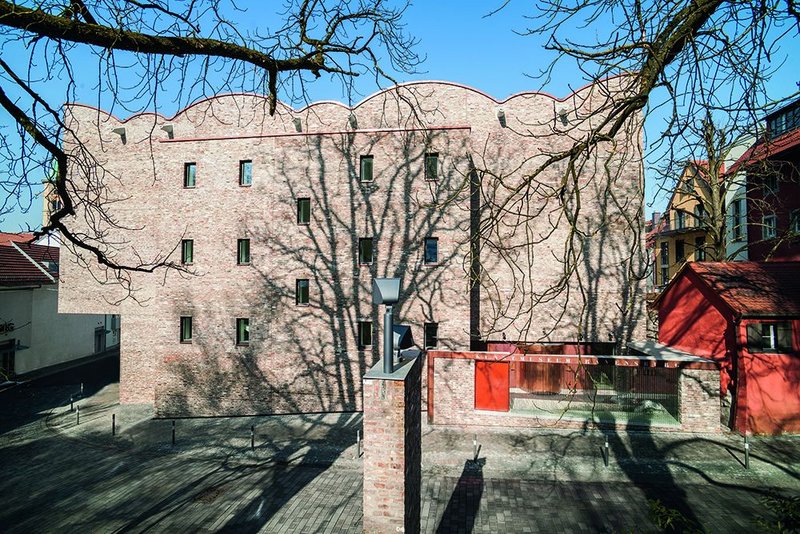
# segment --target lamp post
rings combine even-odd
[[[383,344],[384,348],[383,355],[384,359],[383,366],[384,373],[391,374],[394,372],[394,343],[393,320],[393,305],[399,300],[400,282],[399,278],[375,278],[372,285],[373,299],[373,304],[382,304],[386,306],[384,317],[384,335]]]

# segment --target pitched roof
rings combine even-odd
[[[755,164],[768,158],[779,154],[789,149],[800,145],[800,128],[798,128],[783,134],[775,139],[767,141],[763,138],[757,141],[747,150],[742,155],[731,167],[727,173],[730,174],[737,172],[740,168]]]
[[[682,271],[692,271],[716,293],[737,315],[768,316],[787,316],[800,317],[800,262],[774,262],[688,262]]]
[[[0,246],[0,286],[20,286],[36,284],[53,284],[58,275],[57,266],[59,249],[52,247],[21,244],[10,242]],[[42,269],[50,273],[49,277]],[[54,263],[56,268],[50,268]]]
[[[13,242],[22,243],[31,241],[34,237],[32,233],[14,233],[0,232],[0,245],[4,245]]]

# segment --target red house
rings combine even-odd
[[[721,367],[721,394],[731,399],[731,427],[738,431],[771,434],[800,431],[800,262],[691,262],[686,264],[654,302],[659,316],[659,341],[663,344],[718,361]]]

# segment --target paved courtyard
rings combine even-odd
[[[171,443],[172,421],[153,420],[143,408],[121,408],[115,401],[116,383],[86,384],[80,425],[68,401],[80,388],[75,384],[45,383],[19,387],[0,393],[0,457],[2,461],[0,524],[3,532],[361,532],[361,461],[357,456],[356,433],[360,427],[359,414],[177,420],[175,446]],[[764,499],[773,492],[787,497],[800,495],[800,443],[797,439],[755,440],[751,469],[744,470],[738,438],[698,436],[609,435],[610,465],[605,468],[600,452],[606,436],[583,432],[479,432],[424,428],[422,532],[660,532],[657,522],[671,519],[676,531],[694,529],[709,532],[759,532],[778,518]],[[480,447],[477,462],[472,455],[475,437]],[[111,413],[117,421],[116,435],[111,436]],[[659,513],[651,510],[656,499],[664,506]],[[251,450],[250,425],[256,432]]]

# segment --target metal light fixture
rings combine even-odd
[[[384,348],[383,355],[384,359],[383,366],[384,373],[391,374],[394,372],[394,339],[393,316],[393,305],[399,300],[400,284],[400,279],[396,278],[374,278],[372,284],[373,304],[382,304],[386,306],[384,317]]]
[[[165,125],[161,127],[161,130],[165,131],[167,134],[169,139],[173,139],[174,137],[174,129],[173,125]]]
[[[295,117],[292,119],[296,132],[298,132],[298,133],[302,132],[302,121],[299,117]]]
[[[126,130],[124,127],[120,127],[112,130],[112,132],[119,135],[124,146],[127,142],[126,134]]]
[[[358,129],[358,124],[356,115],[354,113],[350,113],[348,120],[350,125],[353,130]]]
[[[501,127],[505,128],[507,124],[506,123],[506,116],[505,112],[503,108],[498,108],[497,113],[497,117],[501,126]]]

